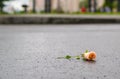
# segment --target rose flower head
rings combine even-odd
[[[93,51],[89,51],[91,52],[87,52],[83,54],[83,58],[87,60],[95,60],[96,58],[96,53]]]

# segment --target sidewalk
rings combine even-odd
[[[30,15],[4,15],[0,16],[0,24],[77,24],[92,23],[120,23],[120,16],[118,15],[71,15],[73,14],[69,15],[63,14],[62,15],[46,14],[40,14],[42,15],[38,14],[40,15],[36,14],[37,15],[30,14],[32,15],[28,14]]]

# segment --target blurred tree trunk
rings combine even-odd
[[[96,12],[97,3],[96,0],[94,0],[93,4],[92,3],[93,0],[88,0],[88,6],[89,12],[92,12],[91,8],[93,7],[94,8],[94,12]]]
[[[50,13],[51,11],[51,0],[45,0],[45,11],[46,13]]]
[[[3,8],[4,6],[2,2],[0,2],[0,12],[2,13],[3,12]]]
[[[110,0],[110,6],[111,12],[113,9],[113,1],[115,0]]]
[[[90,13],[91,11],[91,0],[88,0],[88,7]]]
[[[118,0],[118,2],[117,9],[119,13],[120,11],[120,0]]]
[[[94,12],[98,11],[97,10],[97,2],[98,1],[94,0]]]
[[[33,0],[33,13],[37,12],[36,11],[36,0]]]

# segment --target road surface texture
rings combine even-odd
[[[120,79],[120,25],[108,25],[103,24],[99,25],[0,25],[0,79]],[[73,59],[69,60],[63,59],[57,59],[57,57],[59,57],[67,55],[74,55],[72,56],[78,55],[83,53],[86,49],[95,51],[97,53],[97,57],[96,62],[91,62],[80,60]]]

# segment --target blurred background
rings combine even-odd
[[[0,0],[0,13],[3,14],[16,14],[29,13],[27,14],[34,13],[57,13],[55,14],[60,13],[62,14],[66,13],[73,14],[90,13],[101,13],[99,14],[104,13],[119,13],[120,11],[120,0]]]

